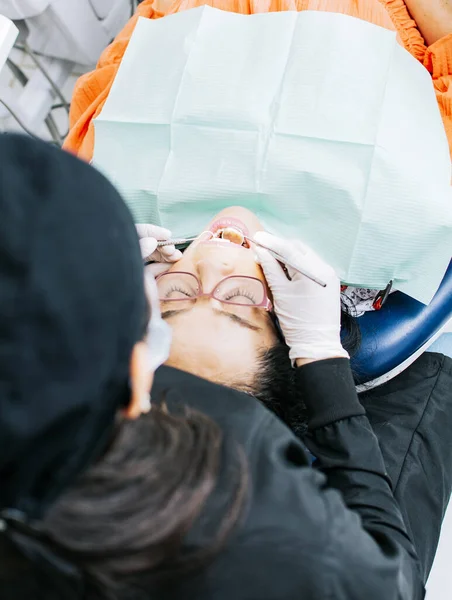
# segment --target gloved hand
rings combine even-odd
[[[167,240],[171,238],[171,233],[168,229],[150,224],[138,224],[136,227],[139,239],[141,250],[143,260],[146,259],[162,263],[168,263],[175,262],[182,257],[182,253],[176,249],[174,245],[164,246],[157,248],[157,241]]]
[[[304,244],[298,241],[287,241],[265,232],[257,232],[253,238],[277,253],[291,263],[297,265],[316,276],[328,285],[324,288],[289,267],[286,268],[292,280],[289,280],[277,260],[266,250],[255,245],[256,255],[272,293],[276,313],[287,344],[290,349],[290,357],[293,363],[298,359],[308,359],[319,360],[337,357],[350,357],[342,346],[340,338],[340,282],[333,269]]]

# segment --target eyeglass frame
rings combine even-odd
[[[205,293],[203,289],[202,283],[196,275],[192,273],[181,271],[168,271],[158,275],[155,279],[158,288],[158,280],[167,275],[179,274],[180,275],[188,275],[192,277],[197,281],[199,289],[198,295],[186,298],[169,298],[162,299],[159,297],[160,302],[187,302],[192,301],[196,302],[200,298],[211,298],[225,304],[253,308],[262,308],[268,312],[271,312],[273,307],[271,300],[269,298],[264,282],[256,277],[241,275],[232,275],[224,278],[217,282],[213,289],[210,293]],[[248,279],[258,281],[262,286],[264,294],[262,302],[258,304],[243,304],[219,299],[213,295],[218,287],[226,280],[237,278]]]

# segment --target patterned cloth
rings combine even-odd
[[[351,315],[355,317],[360,317],[366,312],[375,310],[373,307],[373,303],[379,291],[379,290],[365,288],[347,287],[342,293],[341,297],[343,302],[348,309]]]

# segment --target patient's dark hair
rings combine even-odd
[[[277,344],[262,353],[259,366],[253,384],[246,389],[289,426],[297,436],[302,437],[307,429],[307,414],[305,405],[295,380],[295,371],[292,367],[289,357],[289,349],[279,333]],[[361,336],[357,318],[352,316],[344,304],[341,313],[342,337],[342,345],[352,357],[359,348],[361,341]]]

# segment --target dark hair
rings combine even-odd
[[[164,404],[158,407],[153,404],[152,411],[136,420],[120,419],[113,439],[106,453],[96,464],[91,466],[53,506],[39,526],[40,540],[58,557],[77,567],[84,575],[89,588],[99,598],[128,598],[127,586],[144,574],[162,579],[203,566],[218,552],[239,520],[248,485],[245,457],[240,448],[224,438],[221,430],[212,420],[200,413],[184,408],[181,414],[169,414]],[[212,539],[200,550],[189,551],[183,544],[186,535],[211,495],[222,472],[226,454],[229,498],[222,497],[223,510],[213,528]]]
[[[295,382],[295,371],[292,367],[289,357],[289,349],[281,335],[278,335],[278,340],[275,345],[261,354],[257,371],[253,383],[246,391],[252,394],[289,426],[296,436],[302,437],[307,429],[307,413],[303,398]],[[342,345],[352,357],[359,348],[361,341],[361,336],[357,318],[351,315],[347,307],[343,303],[341,314],[342,336]]]

